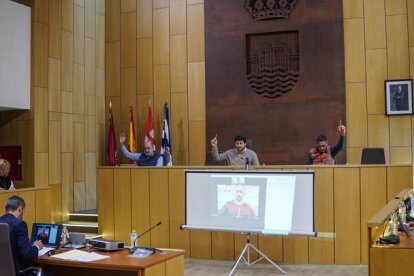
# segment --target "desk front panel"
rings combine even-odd
[[[273,261],[291,263],[340,264],[368,264],[366,244],[366,220],[375,213],[377,206],[385,205],[390,198],[388,191],[398,189],[402,186],[412,188],[412,165],[368,166],[352,165],[354,166],[265,166],[255,167],[251,169],[270,170],[297,170],[302,169],[315,171],[314,204],[315,230],[320,233],[321,237],[310,237],[252,236],[252,243],[270,257]],[[179,226],[185,223],[185,204],[184,173],[185,169],[241,169],[237,167],[173,167],[169,168],[117,167],[99,167],[97,171],[99,225],[101,233],[107,238],[124,237],[128,243],[131,226],[139,233],[161,220],[163,224],[140,239],[140,246],[184,248],[186,257],[225,260],[234,260],[240,253],[245,244],[245,240],[240,234],[189,230],[181,230]],[[126,222],[120,222],[116,215],[120,213]],[[131,178],[129,183],[118,184],[120,180],[124,182]],[[131,188],[119,188],[129,184]],[[116,194],[118,199],[112,197]]]

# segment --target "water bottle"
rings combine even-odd
[[[63,226],[63,229],[61,235],[61,245],[62,247],[66,245],[69,241],[69,233],[66,227],[67,226]]]
[[[137,243],[138,243],[137,239],[138,235],[136,231],[137,230],[132,230],[130,238],[131,239],[131,243],[130,248],[134,248],[137,247]]]

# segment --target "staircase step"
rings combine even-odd
[[[94,214],[78,213],[69,213],[69,220],[74,221],[94,222],[98,222],[98,214]]]
[[[98,224],[97,222],[79,221],[74,221],[70,220],[72,221],[66,221],[61,223],[67,228],[69,232],[78,232],[85,233],[98,234]]]

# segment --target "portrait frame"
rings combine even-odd
[[[386,115],[390,116],[391,115],[408,115],[413,114],[412,85],[412,79],[403,79],[399,80],[385,80],[385,101]]]

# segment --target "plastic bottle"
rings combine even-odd
[[[61,235],[61,246],[65,246],[69,241],[69,233],[65,225],[64,227],[63,225],[63,229]]]
[[[138,235],[136,231],[137,230],[132,230],[130,238],[131,240],[130,247],[133,248],[137,247],[137,243],[138,243],[137,239]]]

